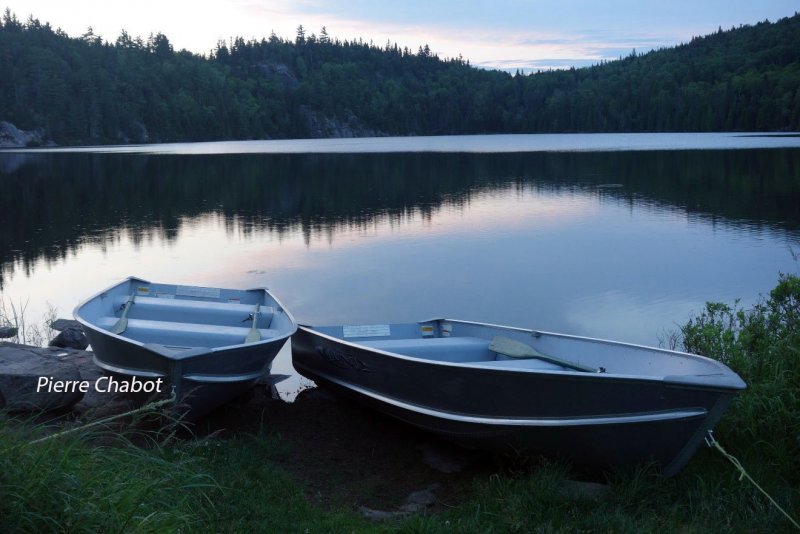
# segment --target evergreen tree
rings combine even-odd
[[[627,57],[585,68],[524,74],[476,69],[461,57],[442,60],[425,44],[415,53],[388,41],[381,47],[368,42],[332,39],[324,26],[318,36],[308,36],[301,24],[293,42],[271,33],[268,39],[246,40],[241,37],[219,42],[208,58],[174,49],[167,36],[159,32],[144,41],[123,31],[111,45],[90,28],[76,39],[31,17],[24,24],[7,8],[0,24],[0,118],[26,130],[40,129],[58,144],[87,144],[324,136],[345,130],[352,135],[410,135],[538,132],[800,130],[800,15],[714,33],[680,46],[642,54],[633,51]]]

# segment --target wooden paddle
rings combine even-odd
[[[135,297],[135,293],[132,293],[126,303],[123,311],[118,321],[112,326],[111,332],[118,335],[123,333],[127,328],[128,323],[127,316],[131,306],[134,302]]]
[[[256,304],[252,317],[253,323],[250,331],[245,339],[245,343],[252,343],[260,341],[261,338],[260,333],[257,327],[257,321],[260,311],[260,304]]]
[[[522,359],[533,358],[537,359],[579,371],[586,372],[597,373],[602,371],[598,369],[543,354],[526,344],[516,340],[502,336],[495,336],[489,346],[489,350],[517,359]]]

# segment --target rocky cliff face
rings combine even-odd
[[[381,137],[389,135],[384,132],[366,127],[361,122],[356,116],[351,113],[343,120],[336,118],[330,118],[325,116],[319,112],[303,106],[301,112],[304,119],[309,138],[344,138],[367,137]]]
[[[14,124],[6,121],[0,121],[0,148],[18,148],[34,146],[41,146],[46,144],[44,131],[39,129],[32,131],[26,131],[18,129]]]

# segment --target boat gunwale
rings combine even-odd
[[[114,333],[99,327],[83,317],[79,312],[85,305],[127,282],[136,281],[146,284],[152,284],[153,282],[134,276],[129,276],[121,281],[96,293],[80,302],[73,310],[73,316],[84,328],[88,328],[100,334],[105,335],[123,342],[128,343],[170,359],[177,360],[183,359],[182,354],[191,351],[186,357],[201,355],[194,349],[203,349],[202,354],[235,350],[242,347],[256,347],[262,345],[266,345],[288,339],[296,332],[298,325],[295,319],[278,298],[270,292],[266,286],[243,289],[233,289],[237,291],[261,291],[275,302],[276,313],[280,312],[286,315],[290,322],[294,327],[276,337],[263,338],[256,342],[235,344],[216,347],[195,347],[172,354],[166,354],[152,350],[147,346],[153,343],[145,343],[135,339]]]

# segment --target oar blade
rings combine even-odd
[[[246,338],[245,343],[252,343],[260,341],[261,337],[259,332],[258,329],[252,328],[248,334]]]
[[[135,293],[131,294],[126,303],[123,311],[121,315],[119,320],[114,324],[111,330],[112,333],[118,335],[122,334],[127,328],[128,324],[127,316],[130,309],[134,302],[135,298]]]
[[[119,335],[123,333],[127,329],[128,321],[126,317],[121,317],[114,325],[111,330],[112,333]]]
[[[511,358],[522,359],[530,358],[537,359],[582,372],[588,372],[593,373],[602,371],[597,369],[577,363],[550,356],[543,354],[526,344],[516,340],[502,336],[495,336],[489,345],[489,350],[502,354]]]
[[[261,339],[260,331],[258,330],[257,323],[259,315],[260,309],[260,304],[256,304],[255,308],[253,312],[253,323],[251,329],[245,339],[245,344],[254,343],[260,341]]]
[[[489,346],[489,350],[499,353],[512,358],[534,358],[541,355],[531,347],[519,341],[503,336],[495,336],[492,340]]]

